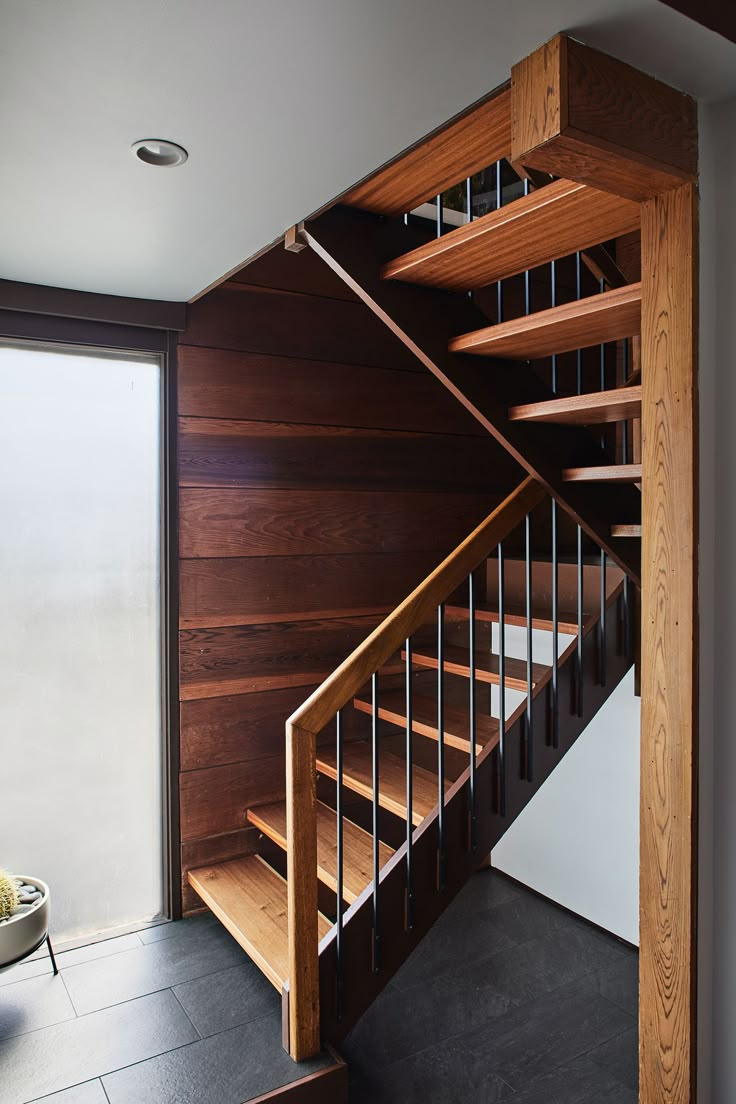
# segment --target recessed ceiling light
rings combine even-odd
[[[183,164],[188,158],[188,152],[181,146],[168,140],[158,139],[145,139],[135,142],[131,147],[132,153],[140,160],[149,165],[160,167],[173,167]]]

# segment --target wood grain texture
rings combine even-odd
[[[260,801],[275,801],[284,797],[285,789],[283,741],[280,752],[271,757],[191,770],[180,775],[181,836],[183,841],[199,840],[237,831],[246,826],[245,813],[249,804]]]
[[[452,645],[444,645],[444,666],[446,673],[458,675],[466,678],[470,678],[470,651],[464,648]],[[507,687],[527,693],[527,669],[526,660],[522,660],[506,655],[505,660],[504,682]],[[495,684],[500,683],[499,656],[495,653],[483,652],[476,656],[476,679],[480,682]],[[413,661],[418,666],[434,670],[438,670],[439,662],[437,649],[414,648]],[[532,687],[536,686],[545,676],[549,670],[544,664],[534,663],[532,667]]]
[[[588,393],[514,407],[509,412],[510,420],[518,420],[530,422],[549,422],[563,424],[600,424],[640,417],[641,411],[642,392],[640,384],[608,391]]]
[[[447,550],[480,521],[496,503],[490,496],[401,492],[391,493],[332,489],[288,490],[255,488],[244,491],[239,488],[202,489],[181,488],[179,499],[179,546],[181,558],[336,556],[361,553],[408,553]]]
[[[563,479],[568,482],[623,483],[639,483],[642,479],[642,468],[640,464],[621,464],[615,465],[563,469]]]
[[[470,715],[468,710],[445,704],[443,718],[443,737],[446,745],[466,752],[470,752]],[[414,694],[412,701],[412,731],[438,742],[438,716],[436,699]],[[382,692],[379,699],[378,714],[380,719],[406,730],[406,695],[403,690]],[[491,742],[498,739],[499,723],[497,718],[481,714],[475,717],[476,731],[475,746],[478,751]],[[355,698],[353,704],[357,710],[372,717],[374,711],[371,700]]]
[[[437,436],[371,429],[354,431],[344,428],[186,418],[179,421],[179,485],[204,487],[343,488],[374,490],[412,489],[430,491],[484,492],[512,477],[516,466],[492,441],[469,437]]]
[[[697,596],[698,549],[697,276],[698,245],[696,188],[691,184],[645,203],[642,212],[642,324],[643,436],[641,697],[642,701],[640,876],[640,1093],[646,1104],[684,1104],[694,1099],[696,1052],[695,1028],[696,970],[698,633]]]
[[[641,284],[633,284],[517,318],[455,338],[450,344],[450,351],[505,357],[514,360],[537,359],[639,334],[640,318]]]
[[[373,872],[373,836],[345,817],[343,824],[343,892],[345,901],[352,903],[371,881]],[[317,846],[317,874],[321,882],[337,892],[337,835],[335,810],[318,801],[316,808]],[[286,852],[287,849],[287,814],[285,802],[277,802],[249,809],[247,815],[250,822]],[[393,849],[386,844],[379,841],[379,857],[381,868],[393,854]]]
[[[383,278],[454,290],[474,289],[517,274],[636,229],[639,225],[639,205],[628,200],[570,180],[558,180],[423,245],[385,264],[382,271]]]
[[[246,286],[241,290],[218,288],[190,306],[184,344],[278,355],[282,357],[397,368],[407,371],[420,371],[416,362],[357,301],[344,301],[279,290]]]
[[[622,525],[616,524],[612,526],[612,535],[618,537],[637,538],[641,538],[642,528],[640,524]]]
[[[379,804],[405,821],[407,816],[406,783],[407,766],[405,758],[382,751],[379,757]],[[372,764],[371,748],[368,742],[355,742],[345,749],[343,782],[345,786],[369,800],[373,799]],[[435,774],[413,763],[412,770],[412,823],[417,827],[438,803],[438,780]],[[317,770],[335,780],[337,776],[335,749],[325,747],[317,752]],[[446,780],[446,789],[450,788],[450,781]]]
[[[510,94],[506,87],[418,144],[347,193],[341,201],[347,205],[389,216],[396,216],[412,210],[456,183],[509,156],[511,148]]]
[[[255,853],[258,846],[258,834],[256,829],[250,826],[202,839],[183,842],[181,848],[182,882],[182,909],[184,916],[204,909],[204,904],[191,885],[188,878],[188,871],[193,868],[213,865]]]
[[[697,176],[697,110],[695,100],[621,62],[561,34],[512,68],[512,158],[530,167],[588,184],[640,202],[692,179]]]
[[[448,403],[441,385],[425,372],[408,374],[384,367],[246,352],[229,349],[206,348],[182,344],[178,350],[178,409],[180,415],[216,419],[262,421],[279,424],[297,424],[480,435],[479,426],[464,410]]]

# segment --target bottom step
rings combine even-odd
[[[189,883],[280,993],[288,977],[287,882],[260,857],[253,855],[212,866],[188,871]],[[323,938],[331,928],[330,922],[319,914],[319,939]]]

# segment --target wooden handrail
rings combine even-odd
[[[286,722],[288,923],[289,933],[289,1052],[298,1061],[318,1053],[320,1046],[316,815],[316,737],[361,688],[461,584],[498,543],[503,540],[546,495],[544,487],[529,476],[380,624]]]

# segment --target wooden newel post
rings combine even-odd
[[[317,851],[316,800],[316,738],[314,734],[287,722],[286,733],[287,864],[288,874],[289,989],[289,1053],[294,1060],[301,1061],[318,1053],[321,1048],[319,994]]]

